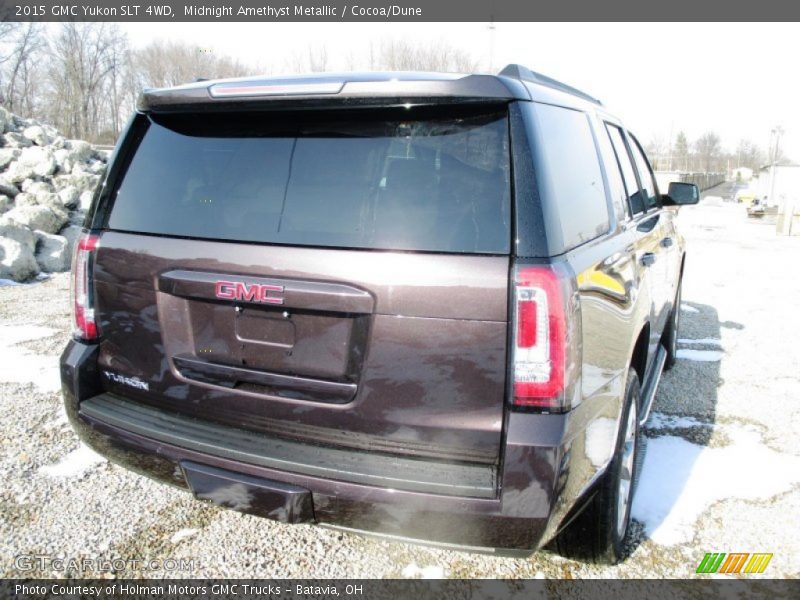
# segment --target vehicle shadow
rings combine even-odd
[[[656,538],[664,541],[676,536],[676,532],[670,530],[676,520],[670,517],[690,482],[695,464],[712,439],[717,416],[718,390],[724,383],[720,375],[721,362],[725,359],[724,348],[721,343],[721,331],[726,328],[742,329],[743,325],[732,321],[720,322],[717,311],[713,306],[684,301],[681,306],[677,362],[673,368],[663,374],[649,419],[643,428],[642,443],[640,447],[639,474],[632,509],[631,533],[626,551],[630,555],[645,539]]]

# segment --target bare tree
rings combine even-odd
[[[677,134],[674,149],[674,155],[678,169],[685,171],[689,169],[689,145],[685,132],[681,131]]]
[[[291,56],[289,67],[296,72],[309,72],[314,73],[327,71],[329,67],[328,58],[328,52],[325,45],[317,47],[309,46],[305,53],[296,52]]]
[[[654,170],[660,170],[664,168],[666,163],[668,160],[669,149],[668,144],[662,136],[654,134],[645,148],[647,154],[652,161]]]
[[[164,42],[158,41],[134,52],[132,63],[134,70],[138,76],[140,87],[166,87],[188,83],[200,78],[224,78],[248,75],[249,69],[238,61],[227,56],[215,53],[213,49],[176,42]]]
[[[737,167],[746,167],[756,171],[763,163],[764,159],[764,155],[760,148],[754,143],[749,140],[743,139],[738,144],[735,156],[735,163]]]
[[[69,136],[94,139],[106,120],[115,121],[111,114],[117,110],[113,107],[114,99],[108,96],[114,78],[118,77],[122,58],[126,52],[127,40],[116,25],[105,23],[69,23],[62,23],[59,34],[53,40],[50,51],[50,83],[49,114],[50,120]]]
[[[42,25],[35,23],[1,23],[0,28],[0,37],[2,48],[0,52],[0,99],[10,110],[27,114],[33,113],[36,100],[36,79],[31,75],[35,70],[46,44],[42,35]]]
[[[712,172],[720,170],[721,148],[720,138],[715,132],[705,132],[695,143],[695,149],[700,168],[705,172]]]
[[[395,71],[411,71],[415,70],[449,72],[472,72],[477,70],[477,62],[468,52],[454,47],[444,42],[440,42],[427,46],[411,44],[403,40],[388,40],[380,46],[378,61],[380,68]]]

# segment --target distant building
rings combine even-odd
[[[767,206],[778,206],[777,232],[786,235],[800,235],[800,164],[789,164],[787,165],[767,165],[758,170],[758,177],[754,187],[758,198],[762,199]]]

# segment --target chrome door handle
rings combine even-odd
[[[640,259],[641,264],[647,267],[653,265],[656,261],[657,255],[651,252],[647,252],[642,255]]]
[[[662,247],[667,248],[673,246],[674,242],[673,238],[669,237],[666,237],[662,239],[660,243]]]

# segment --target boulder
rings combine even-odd
[[[65,207],[59,196],[53,192],[41,191],[37,193],[29,192],[24,192],[18,195],[15,200],[16,206],[44,206],[51,209],[56,213],[65,213]]]
[[[32,166],[18,160],[10,163],[4,175],[4,176],[10,183],[15,184],[21,187],[21,183],[25,180],[34,177],[35,173]]]
[[[36,276],[39,272],[39,267],[32,250],[26,246],[13,239],[4,237],[0,237],[0,278],[7,279],[11,279],[15,281],[24,281]]]
[[[79,207],[71,212],[70,217],[70,224],[77,225],[82,227],[85,222],[86,218],[86,210],[84,210]]]
[[[81,140],[67,140],[65,143],[65,147],[69,150],[71,159],[76,162],[86,162],[93,155],[92,147],[88,142]]]
[[[38,125],[33,125],[26,128],[22,131],[22,135],[33,142],[36,146],[45,146],[49,144],[51,140],[50,137],[43,127]]]
[[[3,138],[6,146],[11,147],[22,148],[31,146],[32,142],[21,134],[12,131],[8,131],[10,132],[4,134]]]
[[[7,131],[10,126],[12,122],[12,114],[8,110],[1,106],[0,107],[0,135]]]
[[[50,234],[40,231],[35,231],[36,241],[36,251],[35,258],[40,269],[45,272],[59,272],[68,270],[70,268],[71,256],[69,253],[69,243],[65,236]]]
[[[21,152],[18,148],[0,148],[0,170],[4,169],[13,161],[17,159]]]
[[[59,233],[59,235],[64,237],[67,241],[67,252],[71,261],[71,258],[78,240],[82,234],[82,226],[77,224],[73,224],[62,229]]]
[[[12,198],[16,197],[20,192],[20,190],[10,182],[0,177],[0,193],[1,193]]]
[[[21,188],[22,192],[29,193],[36,196],[47,193],[54,193],[55,191],[54,187],[50,183],[46,181],[27,180],[22,183]]]
[[[7,195],[0,194],[0,214],[8,210],[11,206],[13,202]]]
[[[61,229],[69,220],[69,214],[65,211],[57,211],[47,206],[42,205],[29,205],[17,206],[6,213],[4,217],[12,220],[32,230],[39,230],[49,233],[55,233]]]
[[[55,172],[56,164],[53,153],[49,148],[33,147],[23,149],[18,161],[27,165],[31,165],[36,175],[40,177],[46,177],[51,175]]]
[[[51,175],[55,172],[57,166],[51,149],[35,146],[23,149],[16,161],[10,163],[7,171],[5,175],[7,179],[13,183],[21,183],[27,179],[32,179],[38,177],[47,177]]]
[[[54,151],[54,157],[59,171],[65,174],[69,174],[74,169],[75,164],[70,155],[70,151],[65,148],[59,148]]]
[[[101,175],[106,169],[106,164],[99,160],[95,160],[89,164],[89,168],[90,172],[97,175]]]
[[[7,214],[0,216],[0,237],[12,239],[24,245],[32,252],[34,252],[36,240],[32,232],[24,226],[8,218]]]
[[[79,199],[79,208],[84,211],[88,210],[90,207],[94,196],[94,192],[88,190],[81,193]]]
[[[16,206],[28,206],[39,205],[34,195],[22,192],[16,196],[15,201]]]
[[[62,205],[68,208],[75,208],[79,204],[80,193],[78,189],[71,185],[69,185],[59,191],[58,195],[61,201]]]

